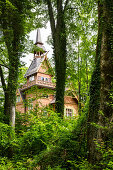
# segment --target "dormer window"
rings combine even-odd
[[[29,78],[29,82],[34,80],[34,76],[30,76]]]

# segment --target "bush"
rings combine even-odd
[[[6,124],[0,122],[0,156],[6,156],[7,154],[10,143],[10,139],[9,139],[11,127],[10,127]]]

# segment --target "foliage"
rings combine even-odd
[[[33,161],[30,161],[32,167],[33,165],[38,166],[45,158],[45,164],[50,164],[50,166],[53,166],[52,160],[54,159],[56,163],[56,166],[58,166],[58,162],[61,163],[61,167],[64,164],[65,152],[67,152],[66,159],[72,159],[71,156],[72,156],[74,151],[72,147],[77,147],[80,145],[73,139],[75,139],[73,131],[75,127],[75,124],[77,120],[71,119],[67,119],[62,120],[57,114],[50,110],[48,110],[49,116],[44,116],[42,115],[39,119],[35,113],[28,113],[28,116],[26,121],[24,125],[22,123],[21,126],[24,126],[24,128],[19,127],[18,124],[16,126],[16,131],[17,133],[13,139],[9,139],[9,134],[11,130],[9,126],[7,125],[1,124],[1,153],[4,154],[0,156],[4,157],[8,157],[8,149],[12,146],[13,146],[14,152],[13,160],[6,159],[7,160],[3,161],[4,159],[2,158],[1,157],[2,163],[5,162],[7,168],[11,161],[13,167],[18,165],[18,162],[21,162],[24,158],[25,162],[21,165],[27,167],[27,161],[31,159]],[[21,114],[19,118],[18,116],[18,120],[20,118],[21,120]],[[20,134],[19,128],[20,128],[21,132]],[[62,164],[60,160],[60,159],[62,159]],[[26,125],[27,127],[26,129],[25,127]],[[60,158],[59,160],[59,156],[60,154]],[[55,155],[56,152],[56,157]],[[47,157],[45,156],[48,155]],[[14,164],[15,161],[15,166]]]
[[[37,164],[39,164],[45,168],[50,165],[52,167],[58,166],[59,165],[64,168],[70,165],[71,164],[67,161],[70,160],[74,160],[76,156],[77,160],[78,159],[78,155],[82,155],[81,156],[85,155],[85,150],[84,153],[80,153],[80,143],[81,143],[80,139],[82,139],[81,131],[81,126],[78,126],[79,124],[83,123],[84,119],[83,121],[82,119],[78,121],[79,123],[77,124],[77,120],[71,119],[66,119],[62,120],[62,119],[58,117],[58,115],[53,112],[48,110],[50,115],[49,117],[43,116],[39,118],[38,118],[35,114],[34,119],[32,113],[31,116],[32,122],[29,121],[30,124],[28,126],[29,132],[24,136],[28,137],[29,135],[27,134],[31,134],[32,137],[32,131],[34,135],[35,136],[36,133],[38,137],[40,133],[42,136],[41,140],[45,145],[47,149],[45,149],[37,155],[34,154],[33,166],[37,166]],[[27,139],[28,143],[26,146],[26,144],[24,145],[25,147],[29,145],[29,144],[33,142],[36,137],[34,137],[32,141],[29,143],[29,138],[28,141]],[[83,147],[81,144],[82,149],[84,150],[86,146],[84,145],[85,143],[83,142]],[[77,141],[77,136],[81,135],[79,136],[81,136]],[[77,125],[80,129],[79,129],[76,130]],[[76,148],[74,151],[73,148]],[[29,150],[30,152],[30,147]]]
[[[26,114],[22,114],[18,113],[17,116],[15,134],[12,133],[11,127],[6,124],[0,123],[0,151],[1,155],[0,160],[0,169],[6,169],[9,167],[12,169],[30,169],[34,168],[49,169],[78,169],[82,170],[89,169],[93,170],[93,169],[102,167],[103,169],[112,168],[112,157],[113,153],[112,148],[112,142],[108,141],[110,147],[105,148],[103,144],[97,146],[98,151],[102,153],[103,157],[101,161],[94,165],[89,164],[87,160],[87,137],[86,133],[87,125],[88,101],[84,108],[84,110],[81,115],[78,119],[68,118],[63,119],[58,116],[59,115],[48,108],[42,109],[38,115],[35,111],[27,112]],[[10,148],[13,148],[13,155],[10,159],[9,154]],[[13,138],[9,138],[9,134],[13,134]],[[46,109],[46,114],[44,113]]]
[[[69,4],[68,15],[68,13],[66,13],[67,33],[68,38],[67,41],[68,58],[67,59],[67,73],[66,78],[67,76],[66,84],[67,88],[69,86],[71,90],[76,91],[76,96],[77,94],[79,98],[79,102],[81,103],[82,108],[87,100],[87,96],[89,95],[89,89],[92,72],[95,65],[94,61],[95,57],[96,42],[97,36],[97,6],[94,1],[87,1],[89,2],[83,1],[74,1]]]
[[[37,52],[41,51],[40,52],[44,53],[44,50],[43,49],[38,47],[39,46],[34,45],[32,49],[32,53],[34,53],[34,51]]]
[[[19,87],[21,84],[25,84],[26,82],[26,78],[25,80],[24,76],[28,68],[26,67],[20,67],[19,70],[19,74],[18,83]]]
[[[10,131],[10,127],[9,126],[2,123],[0,123],[0,151],[1,155],[0,156],[4,156],[7,152],[7,149],[9,145],[9,136],[8,138]]]

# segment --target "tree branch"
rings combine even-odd
[[[2,67],[0,65],[0,74],[2,85],[4,91],[6,91],[6,85],[3,73]]]

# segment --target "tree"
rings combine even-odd
[[[71,8],[67,9],[70,11],[68,15],[68,27],[67,31],[68,39],[68,44],[67,48],[68,52],[67,63],[67,76],[71,77],[70,78],[69,81],[71,81],[71,85],[67,80],[67,85],[68,87],[72,87],[72,90],[76,91],[76,95],[78,95],[78,106],[79,114],[82,113],[83,107],[85,104],[89,94],[89,85],[91,77],[93,71],[95,54],[96,43],[97,31],[97,13],[95,4],[93,2],[89,4],[85,5],[85,1],[82,1],[82,5],[81,6],[81,1],[78,1],[76,5],[75,4],[76,8],[73,7],[73,3],[70,5],[74,8],[69,9]]]
[[[18,71],[20,64],[20,57],[22,56],[22,52],[24,48],[24,43],[25,34],[27,30],[26,28],[27,24],[26,17],[31,14],[30,13],[31,5],[30,5],[28,0],[21,1],[17,0],[16,1],[10,0],[6,1],[0,1],[1,10],[0,17],[0,27],[2,34],[1,38],[3,39],[5,43],[5,47],[7,49],[8,59],[8,65],[4,64],[3,61],[4,60],[0,60],[3,62],[0,65],[0,75],[3,89],[5,97],[4,108],[5,122],[12,125],[13,126],[15,126],[15,107],[16,97],[16,93],[18,78]],[[4,66],[8,68],[8,79],[6,84],[5,78],[3,72],[2,66]],[[4,48],[2,48],[2,52],[4,49]],[[28,12],[29,10],[29,14]]]
[[[88,133],[87,137],[88,137],[89,162],[93,163],[102,159],[102,154],[97,151],[96,147],[97,147],[96,143],[100,144],[105,144],[105,146],[107,146],[107,142],[110,137],[111,130],[112,126],[110,126],[113,116],[113,108],[112,106],[113,100],[110,94],[113,94],[113,76],[112,78],[113,70],[113,45],[112,47],[113,41],[113,1],[111,0],[104,0],[100,1],[100,0],[98,2],[98,37],[97,41],[96,60],[96,65],[92,78],[90,89],[90,103],[89,107],[88,124]],[[107,131],[106,129],[107,126]]]
[[[64,111],[64,98],[65,84],[66,66],[66,56],[67,58],[66,49],[66,38],[65,13],[66,8],[69,1],[70,0],[66,0],[65,5],[62,0],[57,0],[55,5],[55,1],[54,3],[50,0],[46,0],[46,2],[48,6],[48,10],[50,21],[51,28],[52,34],[53,43],[54,51],[55,64],[56,80],[56,110],[59,114],[60,112],[60,116],[63,117]],[[56,17],[54,13],[55,11],[53,10],[55,6],[56,4]],[[63,7],[64,4],[64,9]]]

